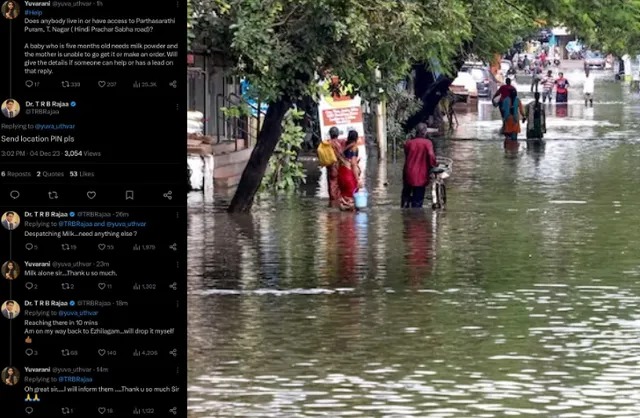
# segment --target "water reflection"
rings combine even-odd
[[[327,266],[332,266],[325,277],[333,279],[325,284],[340,287],[353,287],[357,285],[360,279],[358,267],[366,265],[362,258],[362,248],[367,249],[367,241],[366,232],[367,224],[366,213],[355,214],[338,211],[328,212],[319,224],[319,229],[325,229],[323,236],[327,241],[323,244],[327,258]]]
[[[568,104],[555,104],[555,116],[558,118],[562,118],[567,117],[568,113]]]
[[[515,158],[518,156],[521,146],[520,141],[506,140],[505,140],[503,144],[504,145],[505,153],[506,156],[511,158]]]
[[[230,216],[219,207],[189,196],[189,416],[193,418],[218,417],[279,417],[346,416],[495,417],[525,415],[552,417],[640,416],[640,314],[640,263],[636,254],[640,243],[637,180],[640,175],[638,136],[639,107],[618,85],[600,88],[593,110],[569,101],[567,116],[550,124],[547,146],[537,151],[522,145],[517,153],[506,157],[494,120],[476,121],[473,114],[465,115],[469,132],[479,132],[478,140],[457,139],[437,142],[437,152],[454,160],[454,174],[448,181],[448,207],[445,213],[399,210],[402,163],[381,162],[369,153],[367,175],[371,206],[358,215],[327,208],[326,199],[316,197],[320,183],[309,183],[303,197],[260,198],[250,216]]]
[[[538,178],[541,174],[540,167],[545,153],[546,147],[546,141],[539,141],[526,141],[526,154],[530,157],[534,164],[534,176]]]
[[[379,159],[377,166],[377,182],[375,187],[375,191],[376,195],[381,196],[386,194],[388,184],[388,180],[387,171],[388,161],[384,159]]]
[[[403,227],[405,250],[405,264],[408,269],[408,280],[412,288],[421,288],[431,272],[433,257],[433,243],[431,217],[428,212],[420,210],[414,211],[412,210],[403,212]]]

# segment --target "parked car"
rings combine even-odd
[[[584,58],[585,62],[585,66],[588,68],[595,68],[604,69],[606,64],[606,60],[603,54],[597,51],[587,51]]]
[[[476,82],[470,73],[466,72],[460,71],[457,76],[455,80],[450,84],[450,89],[456,96],[457,101],[463,102],[467,103],[469,99],[473,99],[478,97],[477,83]]]
[[[466,64],[461,68],[460,72],[464,72],[469,73],[476,82],[477,94],[478,97],[490,97],[494,94],[498,87],[498,83],[495,77],[491,72],[488,67],[481,65],[470,65]]]

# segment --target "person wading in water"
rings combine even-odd
[[[335,163],[327,167],[327,173],[328,189],[330,201],[330,206],[335,207],[339,207],[341,200],[341,194],[338,179],[339,163],[337,160]],[[345,142],[338,139],[340,132],[337,127],[332,127],[329,131],[330,143],[334,150],[336,156],[342,155],[344,143]]]
[[[543,137],[546,132],[546,117],[543,105],[540,101],[540,93],[536,92],[534,95],[534,101],[531,102],[526,106],[524,116],[527,122],[526,131],[526,137],[528,141],[535,145],[539,145],[542,141]]]
[[[504,119],[503,109],[502,105],[505,99],[509,98],[511,92],[516,90],[514,86],[510,83],[512,82],[510,78],[506,78],[504,85],[500,86],[494,95],[491,101],[495,101],[495,98],[500,97],[497,105],[500,109],[501,115]]]
[[[418,123],[416,130],[416,137],[406,141],[404,146],[405,152],[405,160],[403,172],[403,185],[401,203],[401,208],[422,208],[427,185],[430,179],[430,169],[437,166],[436,156],[433,148],[433,144],[431,140],[427,138],[428,126],[424,123]]]
[[[568,102],[568,88],[570,84],[567,79],[565,79],[562,72],[559,73],[559,78],[555,80],[556,90],[556,104],[563,104]]]
[[[524,114],[523,106],[518,97],[517,91],[514,89],[508,98],[504,101],[502,106],[503,110],[503,133],[505,137],[505,146],[510,146],[517,143],[518,135],[521,131],[520,123],[520,119]]]

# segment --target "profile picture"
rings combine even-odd
[[[2,304],[1,308],[2,314],[5,318],[9,319],[13,319],[17,317],[19,315],[20,311],[20,307],[18,303],[16,301],[12,300],[7,300]]]
[[[8,386],[12,386],[17,385],[20,379],[20,374],[16,367],[5,367],[0,374],[0,378],[1,378],[3,383]]]
[[[3,214],[0,222],[5,229],[9,230],[13,230],[17,229],[20,223],[20,218],[18,214],[14,212],[10,211],[8,211]]]
[[[18,17],[20,13],[20,5],[16,1],[10,0],[3,3],[0,9],[4,18],[10,20],[14,19]]]
[[[18,102],[16,100],[12,99],[6,99],[2,104],[1,106],[1,110],[3,115],[8,118],[13,118],[17,116],[20,112],[20,106]]]
[[[6,262],[1,266],[0,271],[3,277],[7,280],[13,280],[17,279],[20,274],[20,269],[17,263],[11,260]]]

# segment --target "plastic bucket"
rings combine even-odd
[[[362,209],[367,207],[368,199],[368,193],[366,190],[362,189],[363,190],[358,190],[354,193],[354,197],[355,207],[358,209]]]

